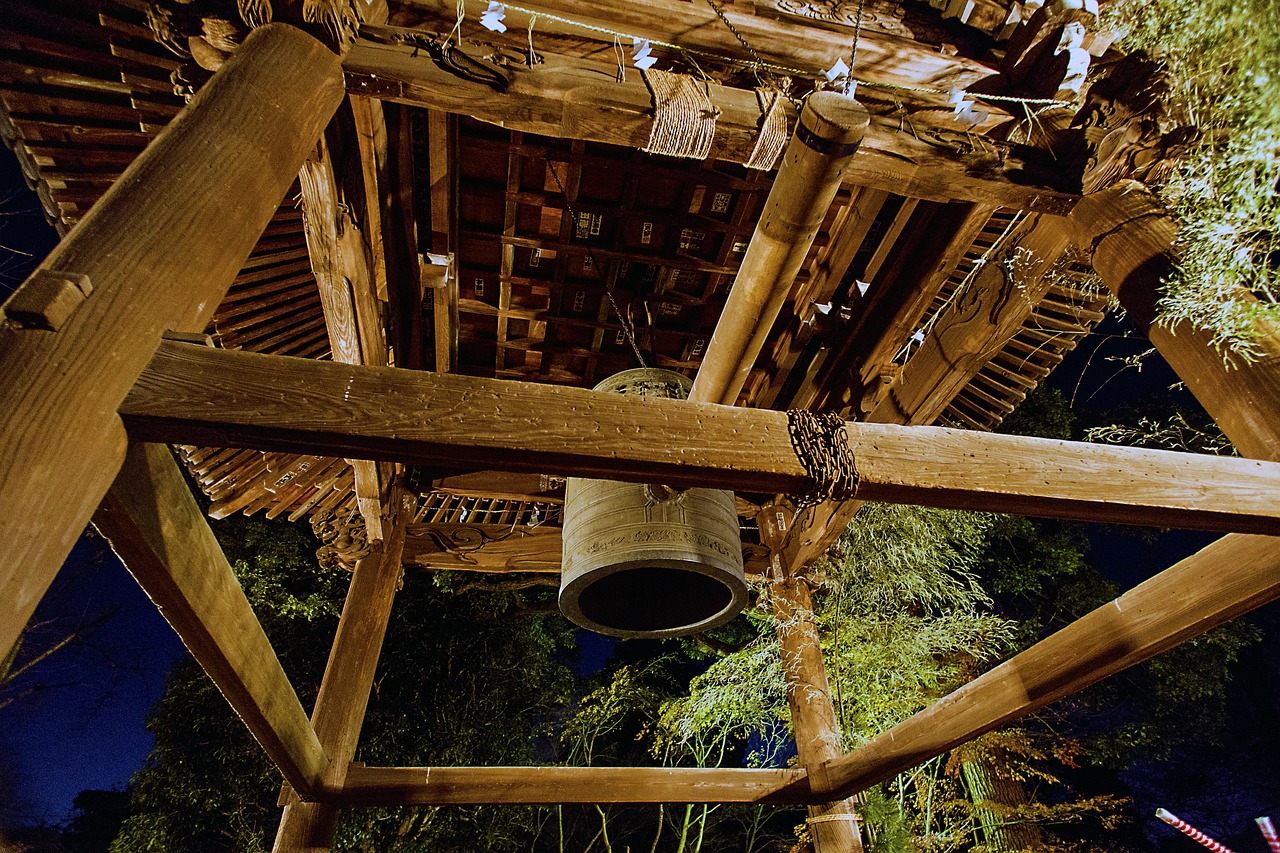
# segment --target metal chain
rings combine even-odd
[[[766,64],[758,54],[754,48],[730,21],[720,5],[714,0],[707,0],[707,3],[752,58],[753,62],[753,67],[762,67]]]
[[[644,369],[647,365],[636,340],[631,323],[621,311],[613,295],[613,289],[606,284],[605,293],[611,306],[621,325],[625,336],[640,366]],[[569,199],[566,191],[556,171],[551,165],[550,161],[544,156],[543,161],[546,168],[551,174],[556,185],[562,197],[565,207],[576,227],[577,215]],[[589,245],[583,246],[594,270],[604,269],[598,265]]]
[[[856,63],[856,59],[863,19],[864,4],[865,0],[859,0],[849,63],[849,69],[844,88],[844,94],[848,95],[853,85],[854,79],[854,70]]]
[[[842,418],[834,413],[816,414],[806,410],[791,409],[787,411],[789,434],[794,452],[812,481],[810,488],[805,492],[789,496],[799,509],[805,509],[828,499],[840,501],[848,500],[856,495],[860,479]]]

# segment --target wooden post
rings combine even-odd
[[[806,768],[819,768],[843,753],[838,725],[814,617],[812,595],[806,578],[783,570],[783,576],[774,580],[771,598],[779,624],[778,631],[789,705],[800,764]],[[856,853],[863,849],[855,805],[851,797],[809,807],[809,823],[816,853]],[[788,504],[771,503],[762,508],[758,518],[762,539],[774,555],[778,554],[794,514]]]
[[[221,549],[167,447],[154,444],[132,444],[120,472],[93,520],[138,582],[234,708],[291,785],[310,796],[321,786],[328,759],[281,665]]]
[[[399,501],[396,518],[389,520],[388,536],[356,565],[312,716],[316,734],[331,759],[323,786],[329,791],[341,790],[357,745],[394,597],[402,577],[402,558],[406,527],[412,516],[413,499],[396,487],[394,495]],[[276,853],[303,853],[307,851],[326,851],[331,847],[338,817],[338,807],[322,803],[303,803],[290,791],[272,851]]]
[[[1124,308],[1244,457],[1280,460],[1280,329],[1261,328],[1260,357],[1248,362],[1233,356],[1226,356],[1212,347],[1210,335],[1183,322],[1170,327],[1154,323],[1160,283],[1178,261],[1171,248],[1176,235],[1176,224],[1156,198],[1140,184],[1130,180],[1085,198],[1069,217],[1076,243],[1091,255],[1092,264]],[[1239,298],[1248,302],[1253,296],[1243,292]]]
[[[690,393],[690,401],[734,404],[781,309],[839,187],[847,165],[856,151],[870,120],[865,109],[853,99],[833,92],[818,92],[807,99],[756,228]]]
[[[18,307],[0,330],[0,457],[0,538],[9,549],[0,574],[0,650],[10,649],[123,462],[127,442],[116,409],[153,353],[165,329],[201,332],[259,237],[344,91],[338,59],[316,39],[283,24],[257,29],[52,252],[12,299]]]

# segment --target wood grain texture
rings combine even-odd
[[[544,14],[537,22],[536,31],[602,39],[606,51],[611,37],[557,22],[550,14],[643,38],[677,44],[685,49],[709,51],[724,56],[748,59],[739,43],[709,5],[669,0],[633,0],[625,4],[586,4],[576,0],[527,0],[520,6]],[[910,39],[877,33],[870,26],[861,32],[858,61],[860,79],[938,90],[941,103],[953,86],[963,88],[994,73],[993,69],[966,58],[941,54],[937,49]],[[771,20],[742,11],[739,4],[725,4],[724,13],[764,59],[816,73],[829,69],[834,57],[847,55],[850,39],[848,32],[832,31],[798,21]],[[402,0],[395,4],[401,10],[434,16],[452,23],[456,16],[453,0]],[[511,9],[506,23],[514,30],[525,27],[529,16]],[[467,16],[473,19],[486,9],[485,3],[473,0],[467,4]]]
[[[670,400],[644,400],[565,387],[310,361],[165,342],[120,410],[132,436],[142,439],[465,466],[691,486],[778,492],[796,492],[808,479],[789,442],[786,414]],[[859,499],[1103,521],[1243,532],[1280,532],[1280,510],[1273,498],[1280,481],[1280,464],[935,428],[849,423],[845,430],[861,476]]]
[[[153,444],[131,444],[120,473],[94,517],[95,525],[236,711],[291,785],[308,796],[322,785],[329,760],[240,585],[167,447]]]
[[[386,366],[387,347],[383,332],[370,250],[353,218],[335,171],[329,145],[322,137],[300,170],[299,180],[307,246],[323,309],[334,362]],[[377,464],[367,460],[348,460],[352,465],[358,504],[371,540],[383,539],[383,499],[388,487]],[[355,139],[343,139],[346,154],[357,150]],[[340,140],[343,136],[336,122],[328,131]]]
[[[797,129],[784,152],[781,164],[689,395],[689,400],[734,405],[776,320],[841,183],[844,172],[869,124],[866,110],[855,101],[830,91],[813,95],[806,101]],[[822,144],[806,142],[814,135]]]
[[[1255,536],[1228,536],[1159,574],[990,671],[852,753],[827,763],[811,777],[815,790],[833,795],[849,795],[919,764],[981,734],[1045,706],[1240,615],[1280,597],[1280,538]]]
[[[866,418],[870,422],[921,425],[932,424],[959,393],[1008,342],[1018,332],[1048,288],[1043,275],[1066,248],[1070,240],[1065,221],[1058,217],[1034,216],[1023,221],[1002,249],[995,253],[947,307],[916,353],[911,357],[881,403]]]
[[[531,68],[507,64],[501,71],[509,80],[504,92],[449,74],[407,45],[383,44],[366,39],[359,40],[343,61],[350,93],[474,117],[515,131],[640,148],[647,146],[652,126],[652,97],[643,82],[633,77],[619,84],[612,64],[545,54],[546,62]],[[1035,171],[1012,153],[977,169],[964,144],[963,133],[953,137],[939,131],[923,140],[902,127],[899,117],[873,116],[863,142],[844,176],[848,183],[941,201],[961,200],[1063,214],[1070,210],[1078,197],[1039,184],[1027,176]],[[719,111],[710,158],[746,163],[755,147],[760,111],[754,91],[710,84],[710,99]],[[788,125],[794,130],[797,113],[787,103]]]
[[[0,471],[0,529],[11,550],[0,573],[0,649],[9,649],[122,464],[126,439],[115,410],[167,329],[201,332],[273,214],[312,143],[343,95],[338,61],[316,39],[285,25],[260,28],[149,146],[43,262],[40,268],[88,276],[94,291],[57,332],[4,326],[0,331],[0,452],[7,462]]]
[[[782,576],[775,579],[769,599],[776,620],[786,692],[800,764],[806,768],[818,768],[841,755],[841,738],[814,614],[812,591],[802,573],[804,566],[785,566],[780,563]],[[863,848],[855,806],[850,798],[837,798],[830,802],[810,805],[809,816],[816,819],[810,826],[816,853],[859,853]],[[789,504],[775,502],[763,507],[758,517],[762,540],[780,560],[786,532],[796,518]]]
[[[804,803],[809,794],[805,772],[791,769],[663,768],[638,767],[366,767],[354,764],[347,772],[344,789],[330,800],[346,805],[417,805],[619,803]]]
[[[1145,330],[1153,344],[1243,456],[1280,461],[1280,329],[1259,324],[1258,357],[1250,361],[1214,350],[1211,335],[1184,322],[1171,326],[1154,323],[1161,282],[1179,261],[1172,249],[1178,227],[1158,200],[1139,183],[1127,181],[1086,198],[1083,207],[1069,217],[1077,244],[1090,255],[1093,266],[1130,316]],[[1251,293],[1241,293],[1238,298],[1245,303],[1256,300]]]
[[[505,573],[510,572],[559,573],[562,553],[561,532],[559,528],[541,527],[529,529],[510,525],[453,523],[421,523],[410,525],[408,538],[404,551],[404,563],[431,570],[450,570]]]
[[[316,735],[330,759],[323,783],[327,789],[341,789],[347,768],[354,757],[395,595],[403,578],[402,559],[407,525],[416,502],[397,487],[394,493],[397,515],[388,522],[387,537],[356,564],[311,719]],[[274,853],[297,853],[328,850],[332,845],[339,810],[329,804],[301,802],[295,792],[285,806],[273,847]]]

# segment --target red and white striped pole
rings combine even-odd
[[[1280,835],[1278,835],[1270,817],[1258,817],[1256,821],[1269,846],[1272,853],[1280,853]]]
[[[1233,851],[1177,817],[1163,808],[1158,808],[1156,814],[1158,818],[1177,829],[1215,853],[1235,853]]]

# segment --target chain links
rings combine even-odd
[[[787,411],[789,434],[794,452],[812,481],[810,488],[805,492],[789,496],[799,509],[805,509],[826,500],[844,501],[853,498],[856,494],[860,479],[846,431],[844,420],[838,415],[831,413],[816,414],[806,410],[791,409]]]

